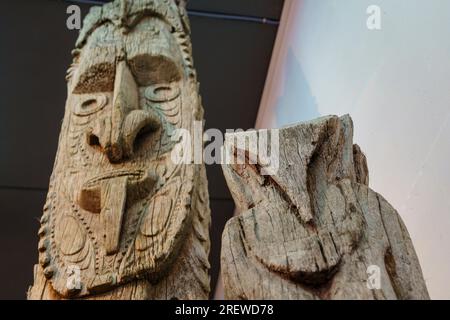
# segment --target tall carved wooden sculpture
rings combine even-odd
[[[271,176],[262,176],[261,171],[268,162],[242,165],[234,164],[224,165],[224,172],[236,203],[242,214],[228,222],[223,235],[222,254],[222,274],[226,298],[235,299],[427,299],[428,295],[421,269],[408,233],[397,212],[378,194],[368,188],[368,171],[365,157],[357,146],[352,143],[353,129],[351,119],[347,116],[340,118],[332,116],[284,128],[279,130],[279,170]],[[226,146],[229,153],[237,153],[233,138],[243,133],[227,136]],[[252,155],[246,150],[247,157]]]
[[[176,164],[171,159],[171,152],[179,141],[172,138],[176,129],[181,128],[193,131],[194,120],[202,120],[203,114],[195,72],[193,68],[188,21],[184,1],[166,0],[137,0],[133,1],[119,1],[93,8],[86,18],[74,51],[74,61],[68,73],[68,96],[56,159],[39,232],[39,263],[35,268],[35,281],[28,294],[29,299],[57,299],[78,298],[111,299],[202,299],[208,298],[209,286],[208,264],[210,215],[205,170],[201,165]]]

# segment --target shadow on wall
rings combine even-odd
[[[306,78],[300,63],[298,59],[291,48],[290,48],[287,56],[286,69],[283,92],[282,96],[277,100],[275,114],[276,112],[277,123],[289,124],[293,122],[305,121],[313,119],[321,116],[318,110],[316,99],[313,95],[309,84]],[[296,92],[298,93],[294,95],[288,93]]]

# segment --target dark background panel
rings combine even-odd
[[[0,190],[0,199],[2,220],[0,236],[0,242],[2,245],[2,259],[0,265],[0,299],[25,299],[28,287],[32,284],[33,278],[33,266],[37,261],[38,257],[37,244],[37,232],[39,228],[39,221],[46,195],[46,191],[22,190]]]
[[[71,53],[79,31],[66,29],[66,9],[70,2],[54,0],[0,1],[0,213],[2,220],[0,227],[0,240],[6,252],[0,266],[0,299],[24,299],[27,288],[32,282],[33,266],[37,261],[37,240],[38,220],[41,214],[54,161],[66,97],[65,72],[71,61]],[[205,111],[206,128],[217,128],[223,131],[236,128],[249,129],[254,125],[278,26],[241,21],[191,16],[194,59],[199,78]],[[211,270],[212,292],[218,276],[221,234],[225,223],[233,214],[234,207],[219,164],[207,166],[212,217],[211,238]],[[201,11],[217,10],[217,13],[225,13],[276,18],[275,1],[192,0],[189,8]],[[90,6],[86,4],[80,4],[84,18]]]
[[[233,22],[226,20],[214,19],[199,17],[191,17],[192,29],[192,38],[194,49],[194,62],[199,76],[200,88],[204,104],[206,119],[206,128],[218,128],[222,130],[238,128],[246,129],[253,128],[255,121],[268,69],[277,29],[273,26],[248,22]]]
[[[205,128],[216,128],[224,132],[228,129],[249,129],[254,127],[268,69],[277,28],[273,26],[248,22],[233,22],[226,20],[197,17],[191,17],[192,37],[194,52],[194,61],[198,74],[205,113]],[[231,198],[228,189],[223,179],[220,166],[207,166],[208,177],[211,181],[210,194],[211,198]]]
[[[211,297],[215,296],[214,295],[214,289],[216,286],[219,275],[220,269],[220,255],[221,247],[222,231],[227,221],[233,216],[234,210],[234,202],[231,200],[217,200],[211,199],[210,204],[211,212],[213,212],[212,219],[211,223],[213,227],[213,230],[217,230],[221,232],[211,232],[211,247],[210,252],[209,259],[211,263],[211,268],[210,272],[211,276]]]
[[[63,116],[66,93],[65,72],[71,61],[70,53],[77,36],[77,31],[69,31],[66,27],[66,3],[58,1],[0,1],[0,8],[0,150],[0,186],[23,186],[37,188],[46,188],[56,152],[58,134]]]
[[[187,9],[191,11],[210,12],[218,14],[224,14],[257,17],[275,20],[279,20],[282,11],[284,0],[188,0]],[[109,0],[98,0],[93,2],[103,3],[111,1]]]
[[[188,9],[192,10],[209,11],[213,12],[231,14],[249,16],[255,16],[264,18],[277,20],[280,18],[283,5],[283,0],[188,0]]]

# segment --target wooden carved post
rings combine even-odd
[[[225,145],[228,155],[235,155],[241,152],[245,155],[245,164],[230,164],[222,166],[235,202],[242,214],[229,221],[223,234],[222,251],[222,273],[226,298],[233,299],[425,299],[429,298],[418,260],[408,233],[398,214],[383,197],[368,188],[368,171],[365,157],[357,146],[352,143],[353,128],[350,116],[339,117],[331,116],[273,131],[279,136],[279,149],[269,144],[272,153],[269,158],[258,156],[247,146],[241,147],[233,140],[237,137],[241,137],[246,133],[238,133],[227,136]],[[259,138],[267,131],[261,130],[257,132]],[[266,150],[258,150],[258,154],[267,154]]]
[[[92,9],[86,18],[74,51],[74,61],[68,72],[68,95],[56,159],[39,232],[39,264],[35,266],[35,281],[28,294],[29,299],[66,299],[70,298],[111,299],[207,299],[209,291],[208,264],[210,211],[204,165],[180,164],[172,161],[171,153],[181,141],[173,138],[178,128],[193,133],[195,121],[202,121],[203,114],[195,72],[192,61],[189,27],[184,1],[166,0],[141,0],[137,1],[117,1]]]

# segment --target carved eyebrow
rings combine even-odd
[[[108,92],[113,91],[114,87],[115,67],[114,63],[109,63],[105,62],[90,66],[87,70],[80,73],[73,91],[73,93],[78,94],[90,93],[99,92]]]
[[[81,62],[76,71],[74,77],[73,93],[78,94],[113,91],[114,86],[116,50],[115,48],[110,46],[104,47],[99,46],[94,48],[90,48],[88,58],[81,59]]]
[[[178,81],[182,78],[182,72],[180,66],[170,58],[161,54],[157,55],[149,54],[140,54],[128,59],[128,63],[138,84],[142,86],[146,86],[161,83],[168,83]]]

